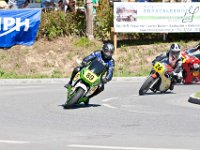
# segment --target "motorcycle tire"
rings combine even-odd
[[[82,97],[85,92],[85,90],[83,88],[79,87],[78,87],[76,91],[72,94],[74,94],[74,96],[64,104],[64,108],[69,108],[78,102],[78,100]]]
[[[139,95],[143,95],[147,92],[154,81],[155,79],[150,76],[145,80],[145,81],[141,87],[139,91]]]

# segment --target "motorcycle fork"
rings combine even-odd
[[[155,79],[152,84],[151,83],[150,89],[156,89],[157,91],[157,87],[154,87],[157,82],[158,82],[160,78],[157,77],[156,79],[154,78]]]
[[[68,100],[71,96],[73,92],[73,87],[70,85],[67,90],[67,98]]]

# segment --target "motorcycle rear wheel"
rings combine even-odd
[[[143,95],[147,92],[154,81],[155,79],[150,76],[145,80],[145,81],[141,87],[139,91],[139,95]]]
[[[72,97],[70,98],[72,99],[66,100],[68,101],[64,104],[64,108],[69,108],[78,102],[78,100],[82,97],[85,92],[85,90],[83,88],[79,87],[78,87],[75,92],[74,92]]]

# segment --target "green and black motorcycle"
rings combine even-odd
[[[92,61],[86,66],[81,69],[75,76],[73,79],[72,86],[69,86],[67,90],[67,100],[65,104],[62,106],[65,108],[69,108],[75,104],[79,104],[82,102],[86,104],[87,106],[88,102],[88,96],[93,94],[96,90],[101,82],[102,77],[104,74],[106,70],[106,64],[102,61],[97,58]]]

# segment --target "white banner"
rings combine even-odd
[[[146,3],[126,2],[115,2],[114,5],[114,26],[115,32],[127,32],[150,33],[163,33],[196,32],[200,32],[200,4],[199,2],[189,3],[160,3],[150,2]]]

